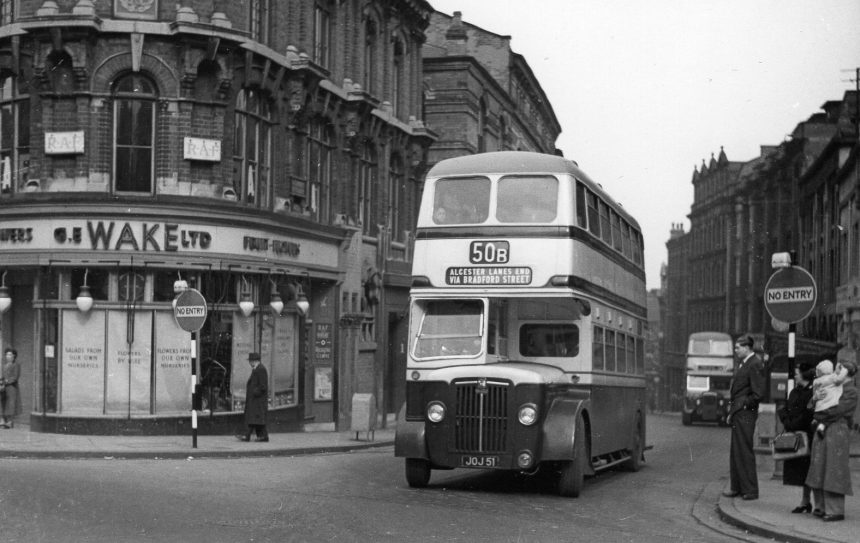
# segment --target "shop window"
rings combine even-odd
[[[200,285],[199,289],[201,293],[208,302],[215,304],[234,304],[238,302],[236,291],[233,287],[234,283],[234,277],[228,274],[216,273],[206,273],[201,276]]]
[[[74,268],[71,273],[70,280],[70,286],[71,298],[74,299],[78,296],[81,286],[85,284],[89,287],[91,296],[95,300],[109,300],[109,290],[110,274],[107,270],[92,268]]]
[[[139,302],[143,301],[146,280],[146,276],[139,272],[132,270],[128,270],[120,273],[117,280],[118,290],[118,300],[122,302]]]
[[[155,104],[158,97],[156,87],[149,79],[135,72],[120,79],[114,84],[114,123],[115,127],[114,166],[114,187],[117,192],[126,192],[151,194],[153,190],[153,172],[155,129]]]
[[[29,98],[19,86],[17,81],[12,75],[6,74],[0,81],[0,193],[7,194],[24,190],[28,179],[30,156],[29,142],[30,134]]]
[[[237,93],[234,115],[233,180],[233,187],[240,201],[260,207],[267,207],[269,203],[271,120],[270,100],[257,88],[244,88]]]
[[[47,271],[43,272],[40,276],[39,290],[38,297],[44,300],[56,300],[60,299],[60,274],[59,270],[50,267]]]

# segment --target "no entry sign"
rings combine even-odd
[[[190,332],[196,332],[202,327],[206,319],[207,313],[207,307],[205,299],[200,292],[194,289],[187,289],[178,296],[174,308],[174,316],[177,323],[183,330]]]
[[[813,277],[803,267],[794,266],[777,270],[769,279],[765,288],[765,307],[773,319],[788,323],[796,323],[806,318],[812,311],[815,305],[817,294],[817,288]]]

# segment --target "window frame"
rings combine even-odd
[[[266,208],[270,207],[272,186],[271,179],[271,155],[273,116],[273,106],[268,95],[257,87],[244,87],[237,92],[234,102],[234,126],[232,159],[233,165],[232,183],[238,201],[259,208]],[[249,144],[248,137],[253,133],[255,144]],[[251,170],[252,165],[257,168]]]
[[[155,162],[157,135],[157,105],[159,97],[159,90],[154,80],[144,74],[137,72],[127,72],[116,78],[112,84],[113,112],[113,120],[112,189],[114,193],[146,195],[153,195],[155,191]],[[135,142],[127,144],[121,144],[118,134],[121,129],[121,124],[126,122],[119,116],[128,112],[135,116],[136,111],[135,104],[145,105],[151,109],[150,118],[149,141],[148,145]],[[128,185],[129,188],[120,188],[120,177],[119,164],[121,159],[119,151],[127,149],[131,153],[135,151],[139,152],[148,149],[148,160],[149,170],[148,189],[142,190],[142,179],[138,179]],[[139,93],[135,91],[125,91],[120,88],[128,81],[134,81],[138,79],[151,86],[152,93]],[[136,133],[138,123],[136,119],[132,119],[130,133]],[[137,172],[142,160],[129,167],[129,172]],[[128,111],[122,106],[128,103],[133,107]],[[137,182],[141,182],[141,186],[137,187]]]

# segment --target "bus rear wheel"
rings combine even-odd
[[[584,479],[590,455],[586,441],[586,435],[583,418],[580,415],[576,420],[576,425],[574,433],[574,452],[573,459],[562,464],[558,485],[558,492],[561,496],[574,497],[578,497],[584,486]]]
[[[429,462],[423,459],[419,459],[407,458],[405,462],[405,474],[407,482],[411,488],[423,488],[427,486],[431,475],[431,470]]]

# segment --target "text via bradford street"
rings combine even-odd
[[[766,293],[767,299],[767,303],[792,303],[808,301],[814,299],[814,287],[809,286],[807,287],[799,287],[777,288],[768,289]]]
[[[512,285],[527,285],[531,283],[532,275],[531,269],[527,267],[451,267],[446,270],[446,284],[451,285],[501,285],[505,286]]]

